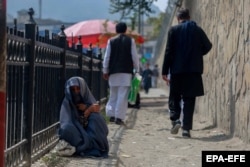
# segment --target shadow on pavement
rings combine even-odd
[[[139,110],[137,109],[131,109],[131,111],[129,115],[127,117],[126,121],[125,125],[126,123],[125,127],[128,129],[133,129],[133,128],[135,125],[135,123],[137,119],[137,112],[139,112]]]

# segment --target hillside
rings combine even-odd
[[[117,20],[121,17],[120,16],[119,14],[110,14],[109,12],[109,8],[110,4],[109,0],[69,0],[71,1],[65,0],[42,0],[41,11],[41,15],[42,19],[48,19],[60,20],[64,22],[76,22],[84,20],[97,19],[102,19]],[[39,0],[8,0],[7,3],[7,13],[9,17],[17,17],[17,12],[24,9],[27,10],[32,7],[34,9],[35,13],[35,17],[37,18],[40,16],[39,11]],[[152,7],[155,12],[154,16],[155,15],[158,15],[160,12],[159,8],[153,5]]]

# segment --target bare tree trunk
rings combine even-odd
[[[6,102],[5,98],[6,90],[6,0],[0,0],[0,142],[0,166],[5,166],[4,164],[4,160],[5,140],[5,119],[6,107],[5,109]]]

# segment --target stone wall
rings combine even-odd
[[[198,112],[200,116],[208,119],[213,123],[211,124],[224,130],[228,135],[240,137],[245,142],[250,143],[250,40],[249,36],[250,32],[250,5],[249,0],[183,0],[182,6],[190,9],[191,18],[201,26],[207,34],[213,44],[212,50],[204,58],[204,72],[203,76],[205,91],[205,96],[197,98],[196,112]],[[163,54],[159,57],[159,65],[162,60]]]

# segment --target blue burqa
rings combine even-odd
[[[61,106],[60,115],[60,120],[59,139],[63,139],[76,148],[76,154],[79,155],[84,156],[107,157],[109,150],[109,146],[107,137],[108,133],[108,128],[106,123],[103,117],[100,113],[91,113],[88,119],[88,125],[84,128],[82,124],[78,121],[80,116],[79,113],[73,103],[70,91],[70,86],[80,86],[80,93],[82,97],[84,104],[89,106],[97,102],[96,101],[83,78],[79,77],[73,77],[66,81],[65,88],[65,96]]]

